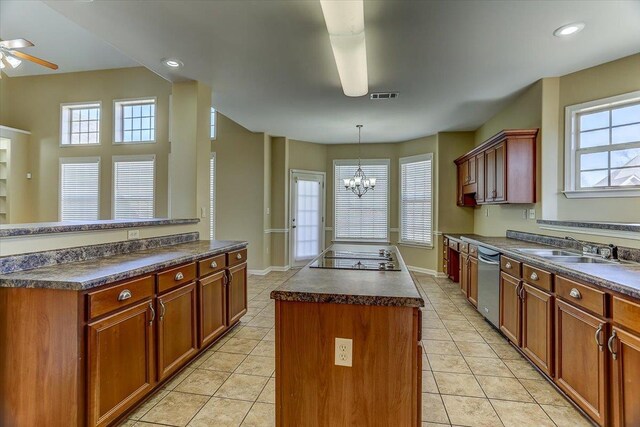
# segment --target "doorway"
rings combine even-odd
[[[319,254],[324,250],[324,227],[325,185],[325,172],[290,170],[290,197],[289,230],[290,264],[292,268],[301,267]]]

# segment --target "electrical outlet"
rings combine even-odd
[[[352,339],[339,338],[335,337],[335,365],[340,366],[352,367]]]
[[[201,218],[206,218],[207,212],[206,214],[206,209],[203,207],[201,207],[201,212],[200,214]]]
[[[269,215],[270,215],[270,208],[266,208],[266,214]]]
[[[485,212],[485,216],[488,217],[489,217],[489,209],[490,208],[486,207]]]
[[[524,209],[522,213],[522,217],[523,219],[527,219],[528,214],[528,210],[526,209]]]
[[[529,219],[535,219],[536,217],[536,213],[534,208],[530,209],[529,210]]]
[[[138,230],[128,230],[127,233],[127,238],[128,240],[133,239],[139,239],[140,237],[140,231]]]

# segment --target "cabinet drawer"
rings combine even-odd
[[[521,271],[522,267],[522,263],[518,261],[512,259],[503,255],[500,258],[501,270],[505,272],[514,277],[521,278],[523,273]]]
[[[193,281],[196,277],[196,263],[191,263],[170,269],[158,274],[158,293],[164,292],[186,283]]]
[[[478,250],[476,245],[469,244],[469,248],[468,251],[469,255],[474,256],[472,257],[477,257],[477,254]]]
[[[200,277],[222,270],[226,267],[226,258],[225,254],[215,256],[211,257],[198,261],[198,273]]]
[[[566,278],[557,275],[556,280],[556,295],[573,304],[586,309],[601,316],[605,316],[605,293],[596,289],[587,286]]]
[[[612,304],[612,318],[614,322],[629,328],[635,332],[640,334],[640,303],[633,302],[614,296]]]
[[[540,269],[530,266],[526,264],[523,264],[522,278],[528,283],[551,292],[553,291],[553,275],[550,273]]]
[[[126,282],[119,285],[89,293],[88,296],[89,318],[92,319],[120,308],[153,296],[154,292],[154,276],[148,276]]]
[[[460,251],[464,253],[468,253],[469,251],[469,244],[465,242],[461,242],[459,245],[459,247]]]
[[[451,240],[449,240],[449,247],[454,250],[457,251],[458,251],[458,242]]]
[[[241,264],[241,263],[246,262],[247,254],[247,250],[245,249],[240,249],[242,250],[233,251],[228,253],[227,256],[227,264],[229,267]]]

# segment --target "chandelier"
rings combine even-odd
[[[360,198],[370,190],[374,189],[376,182],[376,178],[368,178],[365,174],[361,167],[360,151],[361,135],[361,129],[364,125],[355,125],[358,129],[358,167],[353,177],[343,179],[345,189],[350,190]]]

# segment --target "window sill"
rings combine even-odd
[[[410,242],[398,242],[398,245],[401,246],[416,248],[423,249],[432,249],[435,247],[431,244],[422,244]]]
[[[640,189],[636,188],[625,189],[621,188],[610,189],[590,190],[580,190],[562,191],[566,198],[570,199],[593,198],[615,198],[636,197],[640,197]]]

